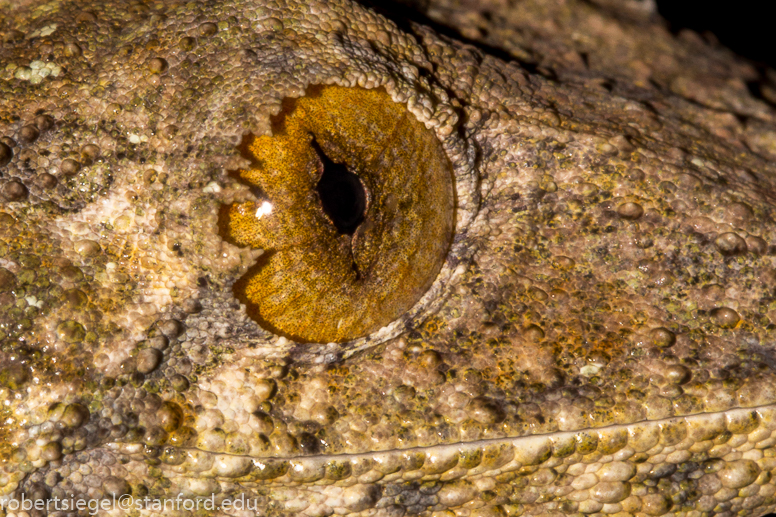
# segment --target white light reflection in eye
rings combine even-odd
[[[255,216],[258,219],[262,218],[264,215],[268,215],[273,211],[273,206],[269,201],[264,201],[261,205],[257,210]]]

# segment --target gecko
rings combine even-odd
[[[133,497],[132,515],[191,515],[190,509],[152,506],[161,500],[214,501],[201,515],[352,515],[371,516],[762,515],[776,509],[776,360],[774,353],[776,91],[772,71],[760,69],[695,33],[670,34],[649,1],[419,1],[409,21],[392,4],[364,5],[346,0],[104,0],[0,0],[0,505],[8,516],[22,498],[42,506],[29,515],[58,515],[53,501],[113,501],[99,514],[123,515],[116,503]],[[262,176],[262,189],[245,180],[267,163],[246,152],[281,137],[300,107],[322,91],[345,92],[343,99],[308,116],[299,151],[309,157],[312,177],[369,148],[411,156],[398,166],[418,194],[450,181],[433,200],[416,205],[372,182],[365,219],[393,217],[407,233],[373,260],[399,260],[410,239],[442,251],[412,288],[390,272],[352,304],[377,315],[369,324],[339,335],[340,323],[303,336],[288,320],[261,321],[250,309],[257,298],[236,289],[267,258],[253,222],[301,219],[300,209],[269,192],[286,186],[286,176]],[[321,309],[282,299],[286,282],[315,286],[329,260],[311,260],[265,293],[259,281],[258,301],[280,292],[275,319],[287,311],[315,314]],[[320,249],[296,238],[327,232],[346,249],[362,234],[323,230],[304,222],[270,225],[271,238]],[[385,139],[380,124],[354,127],[347,117],[374,109],[397,112],[402,124]],[[245,238],[229,233],[241,205],[251,207]],[[323,213],[309,185],[303,193],[313,215]],[[333,136],[311,128],[321,115]],[[415,232],[433,213],[442,222]],[[378,98],[368,110],[360,98]],[[438,166],[433,183],[421,183]]]

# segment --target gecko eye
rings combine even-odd
[[[253,162],[250,169],[238,171],[241,180],[258,189],[264,199],[258,203],[236,203],[225,208],[222,219],[222,237],[236,244],[265,250],[258,263],[234,285],[235,296],[246,305],[250,316],[266,329],[300,342],[343,342],[364,336],[396,320],[421,298],[437,275],[445,259],[453,231],[454,211],[452,167],[438,139],[400,104],[394,103],[385,91],[327,86],[309,88],[304,97],[285,101],[282,112],[273,119],[273,136],[249,136],[243,143],[244,154]]]

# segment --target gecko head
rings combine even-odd
[[[421,124],[403,105],[393,102],[386,91],[334,86],[310,87],[303,98],[287,100],[280,114],[273,119],[273,135],[246,137],[241,148],[253,166],[238,172],[240,179],[259,191],[259,202],[235,203],[226,208],[221,221],[222,236],[233,243],[265,250],[258,263],[233,287],[237,298],[247,306],[249,315],[266,329],[300,342],[343,342],[367,335],[400,317],[420,299],[439,273],[452,239],[454,221],[453,169],[436,135]]]

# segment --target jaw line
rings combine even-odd
[[[638,453],[650,455],[644,460],[666,452],[649,452],[662,442],[663,450],[674,446],[665,442],[666,434],[683,428],[686,432],[682,440],[712,426],[723,426],[722,433],[736,420],[756,413],[760,424],[745,434],[753,432],[761,427],[776,426],[776,404],[749,408],[742,408],[602,427],[507,438],[497,438],[421,447],[349,454],[326,454],[277,457],[260,457],[203,451],[195,448],[174,448],[187,453],[187,459],[180,465],[161,464],[161,469],[171,477],[199,477],[233,481],[242,485],[286,485],[293,483],[338,484],[352,476],[333,478],[327,476],[327,466],[336,463],[354,466],[372,464],[374,482],[386,483],[397,480],[431,481],[497,475],[518,470],[523,467],[540,465],[555,458],[554,465],[563,464],[565,459],[577,453],[576,449],[566,454],[557,454],[560,444],[577,443],[586,436],[600,443],[608,437],[624,433],[629,441],[618,450],[629,448],[632,456]],[[138,459],[142,458],[143,444],[128,444],[109,442],[103,446],[108,449]],[[633,443],[644,433],[655,435],[655,442],[649,446]],[[195,457],[211,462],[210,468],[198,470],[188,461]],[[462,458],[470,458],[480,454],[482,460],[468,467],[460,465]],[[263,473],[269,468],[284,472],[279,476],[266,478]],[[609,454],[613,461],[627,461],[628,457],[618,460],[616,451]],[[229,464],[237,467],[233,476],[228,474]],[[354,474],[361,480],[365,473]]]

